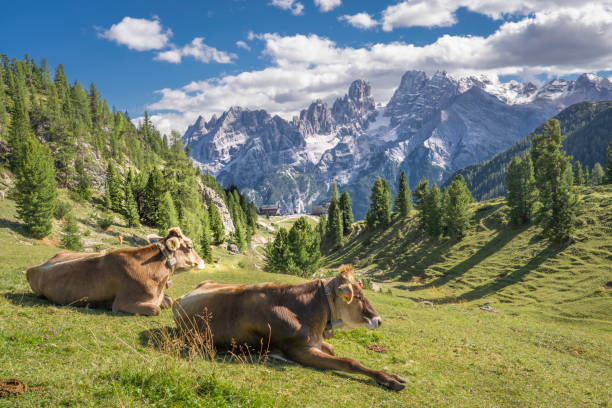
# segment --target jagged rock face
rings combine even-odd
[[[235,228],[229,212],[222,198],[219,194],[209,187],[205,186],[199,179],[198,181],[198,188],[201,195],[205,203],[207,208],[209,202],[216,206],[219,211],[223,223],[226,236],[230,236],[230,234],[235,232]]]
[[[363,218],[369,204],[369,190],[377,175],[386,178],[395,194],[399,172],[406,171],[411,187],[423,176],[440,185],[453,172],[467,165],[487,160],[569,105],[586,100],[596,101],[612,99],[612,83],[605,78],[585,74],[573,81],[557,79],[539,88],[533,84],[513,81],[501,83],[484,75],[456,78],[441,71],[430,76],[420,71],[407,71],[386,107],[376,108],[368,82],[361,80],[353,81],[345,96],[336,100],[331,108],[323,101],[316,101],[290,121],[266,113],[233,107],[218,118],[214,116],[207,122],[201,117],[186,131],[183,141],[192,148],[192,155],[202,169],[212,172],[223,185],[235,184],[258,204],[277,204],[284,213],[309,211],[311,206],[327,200],[331,183],[337,181],[340,188],[350,191],[356,218]]]

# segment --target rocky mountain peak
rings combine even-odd
[[[304,134],[308,135],[324,133],[329,133],[333,128],[335,124],[331,111],[326,103],[319,99],[310,104],[308,109],[301,111],[299,128]]]

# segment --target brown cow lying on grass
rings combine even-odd
[[[317,280],[302,284],[261,284],[251,285],[219,284],[212,281],[204,281],[193,290],[176,300],[173,306],[174,319],[179,329],[188,334],[212,335],[214,345],[223,347],[246,344],[258,348],[262,344],[270,344],[272,350],[291,360],[310,366],[323,369],[332,369],[367,375],[383,386],[395,390],[403,389],[405,380],[397,375],[366,368],[353,359],[336,357],[332,346],[322,340],[331,336],[331,329],[336,327],[376,329],[381,325],[381,318],[365,297],[360,282],[355,281],[351,266],[343,264],[337,277],[321,280]]]
[[[82,253],[60,252],[44,264],[28,269],[26,273],[27,279],[34,293],[58,304],[67,305],[87,305],[110,308],[114,311],[120,311],[142,315],[159,315],[162,309],[172,306],[172,299],[164,294],[164,289],[171,274],[175,271],[187,270],[196,267],[202,269],[205,264],[194,249],[192,241],[181,233],[180,227],[171,228],[166,237],[149,237],[149,241],[154,243],[144,247],[119,249],[106,253]]]

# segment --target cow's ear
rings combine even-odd
[[[178,238],[176,237],[172,237],[166,240],[166,246],[169,250],[173,252],[177,250],[180,246],[180,242]]]
[[[154,234],[150,234],[149,236],[148,234],[146,238],[149,243],[155,243],[163,239],[163,237],[158,236]]]
[[[353,301],[354,293],[353,289],[351,284],[344,284],[339,286],[336,290],[337,295],[341,297],[347,304],[349,304]]]
[[[353,266],[348,264],[344,264],[339,267],[339,275],[343,281],[344,282],[350,282],[354,275],[353,274]]]
[[[173,227],[168,230],[168,237],[182,237],[182,233],[180,228],[178,227]]]

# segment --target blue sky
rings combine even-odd
[[[420,69],[432,73],[436,70],[445,70],[457,75],[481,73],[506,80],[512,78],[537,81],[557,76],[573,76],[582,72],[594,72],[608,77],[612,68],[612,6],[610,0],[596,2],[568,0],[423,0],[389,1],[331,0],[129,1],[108,1],[98,2],[56,1],[13,2],[4,6],[0,18],[0,34],[4,40],[0,52],[19,57],[27,53],[37,60],[45,56],[53,67],[62,62],[70,81],[77,80],[86,85],[93,81],[109,104],[128,111],[136,118],[149,108],[161,130],[176,128],[181,131],[201,113],[207,118],[233,105],[262,108],[289,118],[315,98],[330,100],[343,94],[352,80],[362,78],[371,81],[376,101],[385,103],[405,70]]]

